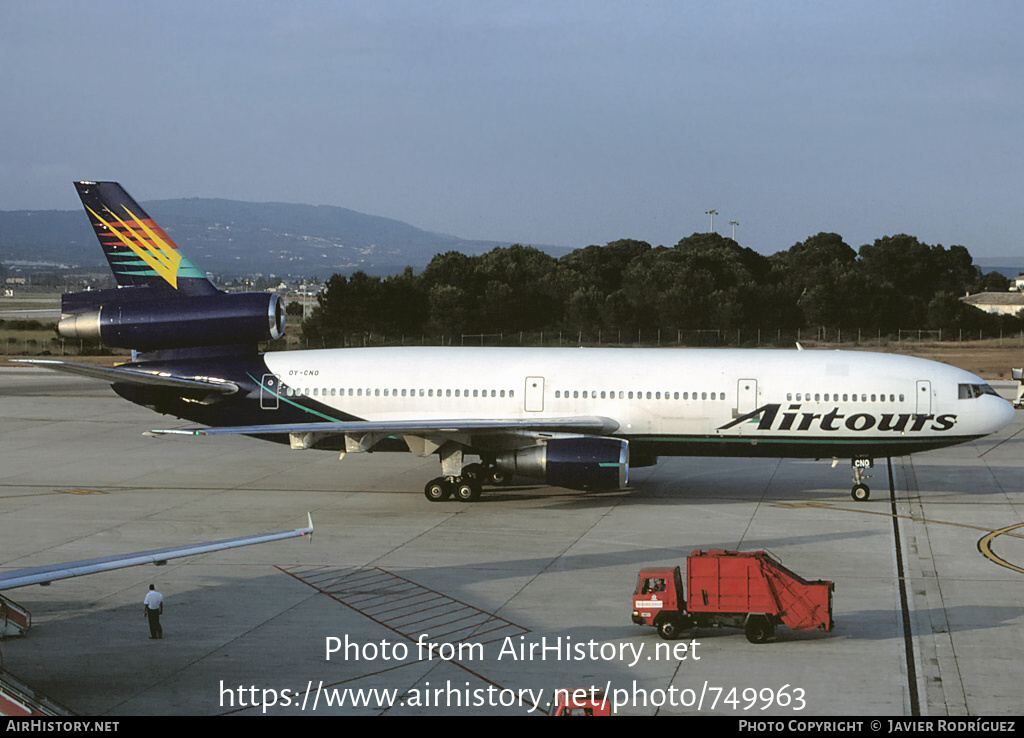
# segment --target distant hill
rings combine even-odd
[[[479,254],[510,243],[468,240],[422,230],[403,222],[336,207],[191,198],[142,202],[148,213],[201,269],[228,277],[258,273],[325,277],[333,273],[349,274],[360,269],[374,275],[393,274],[409,266],[420,270],[438,253],[454,250],[469,254]],[[79,267],[104,264],[102,254],[83,211],[0,211],[0,261],[49,262]],[[566,250],[539,246],[557,256]]]

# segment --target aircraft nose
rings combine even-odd
[[[1016,411],[1013,405],[1008,401],[1002,398],[991,397],[993,407],[988,414],[988,416],[993,426],[989,432],[994,432],[1003,428],[1013,422],[1016,416]]]

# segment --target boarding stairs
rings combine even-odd
[[[16,603],[0,595],[0,639],[12,636],[24,635],[31,626],[31,614],[26,610]]]

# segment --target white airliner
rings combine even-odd
[[[440,454],[443,475],[426,486],[427,497],[441,500],[453,491],[461,499],[474,500],[487,473],[498,483],[510,474],[543,479],[554,485],[578,488],[620,488],[628,485],[628,468],[653,464],[657,456],[844,457],[854,460],[854,498],[867,499],[869,491],[860,478],[868,460],[957,444],[992,433],[1012,421],[1014,409],[981,379],[962,370],[917,358],[863,352],[825,351],[651,349],[380,348],[264,353],[268,374],[261,378],[261,403],[267,422],[252,426],[165,431],[201,435],[223,433],[267,434],[288,432],[293,448],[324,446],[331,439],[344,439],[344,452],[369,451],[386,438],[399,437],[417,455]],[[285,406],[309,407],[310,402],[328,410],[321,422],[273,423],[274,412]],[[485,464],[462,465],[465,454],[479,455]],[[359,417],[358,421],[327,420],[342,414]]]
[[[658,456],[850,458],[854,468],[853,498],[868,499],[863,473],[874,459],[953,445],[991,434],[1011,422],[1015,410],[976,375],[928,360],[864,352],[775,350],[485,348],[406,348],[342,349],[258,353],[256,344],[282,335],[283,311],[277,294],[226,294],[216,289],[117,183],[80,182],[76,185],[120,288],[64,295],[60,331],[67,336],[100,338],[105,344],[137,350],[133,361],[114,370],[43,361],[48,367],[105,379],[125,398],[164,413],[203,424],[203,428],[156,430],[153,434],[245,434],[288,443],[295,449],[335,449],[343,453],[406,449],[422,456],[438,454],[442,474],[425,485],[427,499],[477,499],[484,483],[501,484],[518,475],[577,490],[626,488],[629,468],[655,464]]]

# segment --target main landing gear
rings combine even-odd
[[[425,497],[432,502],[442,501],[448,499],[454,495],[458,500],[468,502],[477,501],[483,489],[479,483],[466,480],[462,477],[437,477],[426,484],[424,490]]]
[[[853,470],[853,477],[854,485],[851,491],[852,498],[857,501],[865,501],[869,499],[870,493],[870,488],[862,480],[871,476],[865,473],[867,469],[873,467],[873,460],[869,458],[854,458],[851,463]]]
[[[511,482],[512,475],[504,471],[488,465],[478,463],[465,466],[460,476],[442,476],[431,480],[425,485],[424,494],[427,499],[433,502],[446,500],[454,496],[458,500],[464,502],[474,502],[479,499],[484,484],[502,486]]]

